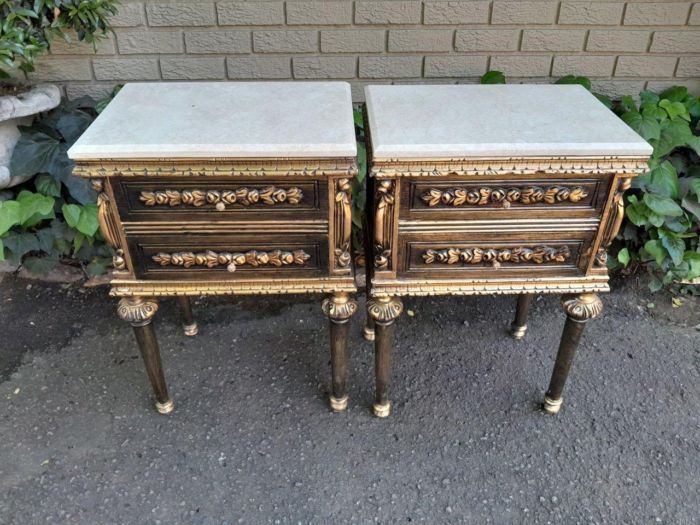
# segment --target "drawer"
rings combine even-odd
[[[161,221],[195,221],[236,220],[240,218],[266,220],[327,219],[328,200],[327,179],[243,179],[196,177],[186,179],[144,178],[113,178],[113,189],[122,220],[126,222]]]
[[[320,277],[328,275],[328,237],[320,234],[289,234],[263,237],[259,234],[187,234],[130,235],[126,238],[133,261],[136,277],[142,279],[227,280],[270,278]]]
[[[482,219],[488,217],[516,218],[525,216],[587,218],[600,216],[605,206],[611,177],[585,178],[574,178],[564,177],[548,178],[509,179],[480,177],[476,180],[463,178],[407,180],[401,183],[401,218],[411,220],[429,219],[434,220],[467,219]]]
[[[579,232],[573,234],[563,231],[529,232],[526,236],[516,233],[461,233],[457,232],[441,233],[405,233],[399,235],[398,258],[398,276],[410,276],[429,275],[435,277],[517,277],[553,275],[583,275],[587,260],[594,237],[593,233]]]

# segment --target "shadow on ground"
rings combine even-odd
[[[350,410],[345,414],[330,414],[326,403],[329,371],[327,323],[319,308],[320,298],[292,297],[199,300],[195,308],[201,335],[188,339],[181,333],[173,301],[163,301],[156,320],[168,379],[177,407],[172,416],[160,416],[154,410],[146,377],[129,327],[115,317],[115,303],[105,292],[32,283],[7,277],[0,285],[0,315],[3,337],[0,352],[0,524],[225,523],[587,523],[698,523],[700,482],[700,333],[687,322],[677,325],[648,315],[649,297],[626,282],[604,298],[606,313],[587,328],[559,417],[541,414],[539,403],[547,383],[564,317],[554,296],[536,300],[527,338],[519,343],[505,336],[514,305],[513,297],[421,298],[404,301],[415,316],[403,316],[398,324],[393,386],[394,414],[387,420],[374,419],[369,410],[372,399],[372,347],[360,338],[361,316],[353,320],[351,341]]]

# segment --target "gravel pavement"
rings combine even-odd
[[[0,283],[0,524],[163,524],[296,523],[691,524],[700,522],[700,331],[659,318],[647,306],[650,300],[630,279],[603,298],[606,312],[587,327],[565,394],[564,408],[557,417],[545,415],[538,407],[548,381],[564,318],[556,297],[541,297],[535,302],[525,341],[514,341],[505,334],[516,303],[512,297],[418,298],[404,300],[407,311],[398,322],[392,393],[394,412],[387,420],[372,417],[373,347],[361,338],[362,314],[354,318],[351,335],[350,409],[335,415],[327,407],[329,366],[327,322],[315,297],[207,298],[194,303],[201,333],[193,339],[182,334],[174,301],[163,300],[156,320],[167,377],[177,410],[162,417],[153,408],[150,388],[129,326],[116,318],[116,303],[103,288],[92,290],[6,278]]]

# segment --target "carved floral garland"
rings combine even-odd
[[[181,266],[185,268],[196,266],[204,266],[208,268],[212,268],[222,265],[229,266],[230,272],[237,266],[249,265],[255,267],[271,265],[277,267],[292,265],[304,266],[311,256],[302,250],[286,251],[276,250],[268,252],[252,250],[244,253],[215,252],[208,249],[206,252],[196,253],[192,252],[160,253],[152,256],[152,260],[161,266]]]
[[[561,263],[569,259],[571,255],[569,248],[565,246],[557,247],[539,246],[534,248],[520,247],[505,249],[494,249],[472,248],[461,249],[457,248],[448,248],[440,250],[426,250],[422,256],[425,264],[446,264],[450,265],[459,263],[468,264],[495,263],[531,263],[538,264],[556,262]]]
[[[420,197],[430,208],[442,204],[456,207],[466,205],[483,206],[489,204],[517,203],[525,205],[536,204],[542,202],[553,204],[566,201],[576,203],[589,196],[583,187],[577,186],[572,188],[560,186],[541,187],[534,186],[530,187],[493,188],[487,187],[469,189],[463,188],[456,188],[445,190],[432,188]]]
[[[260,202],[269,205],[273,205],[286,202],[293,205],[299,204],[303,197],[303,191],[297,187],[293,187],[286,189],[270,186],[260,189],[241,188],[234,190],[226,190],[222,191],[214,190],[186,190],[180,191],[174,190],[142,191],[139,198],[146,206],[167,205],[173,207],[181,205],[200,207],[206,204],[215,205],[220,202],[227,204],[240,204],[246,206]]]

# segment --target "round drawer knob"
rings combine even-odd
[[[511,205],[510,201],[504,200],[502,206],[505,209],[509,209]]]
[[[231,262],[233,263],[228,264],[227,269],[228,272],[232,273],[236,270],[236,266],[235,263]]]
[[[493,260],[492,263],[493,268],[495,269],[499,269],[501,267],[501,263],[499,261],[495,260]]]
[[[225,203],[220,201],[215,206],[216,210],[220,212],[225,210],[226,208],[226,207]]]

